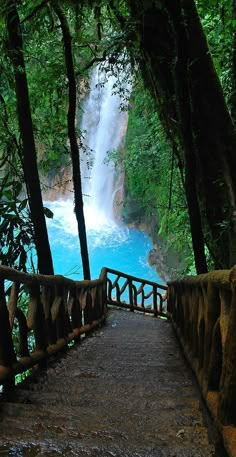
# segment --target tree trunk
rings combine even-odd
[[[204,239],[201,221],[201,216],[197,194],[196,184],[196,164],[193,138],[192,134],[190,97],[188,93],[187,60],[185,49],[183,26],[181,22],[181,10],[178,4],[170,0],[170,10],[167,6],[160,8],[152,6],[145,9],[145,0],[142,5],[132,2],[132,10],[135,15],[139,15],[141,10],[144,12],[140,29],[144,59],[142,63],[142,68],[144,79],[154,95],[158,110],[167,135],[171,139],[172,146],[176,144],[174,138],[178,137],[179,149],[183,150],[181,161],[185,167],[185,174],[184,184],[189,216],[196,271],[202,273],[207,271],[207,266],[204,247]]]
[[[68,126],[68,134],[70,143],[73,173],[74,194],[75,200],[75,211],[78,227],[84,278],[85,279],[90,279],[90,270],[87,243],[86,231],[83,207],[82,186],[81,181],[80,160],[75,127],[76,107],[76,86],[71,41],[71,37],[67,20],[60,7],[56,1],[53,1],[53,8],[59,19],[62,31],[65,53],[65,60],[67,75],[69,86],[69,105],[67,118]]]
[[[202,216],[207,224],[206,231],[210,234],[208,238],[210,247],[216,254],[218,261],[217,267],[224,268],[230,268],[236,261],[236,185],[235,178],[236,158],[235,154],[236,144],[236,132],[224,98],[223,91],[212,60],[195,5],[193,0],[182,0],[183,19],[186,29],[187,48],[190,61],[188,69],[190,85],[196,156],[199,178],[197,184],[202,210]]]
[[[157,100],[157,107],[170,131],[170,135],[174,135],[178,140],[179,145],[183,148],[185,167],[186,185],[186,195],[188,200],[192,230],[198,219],[201,219],[204,232],[204,237],[211,251],[215,253],[216,268],[228,268],[236,262],[236,182],[234,178],[234,171],[236,167],[236,132],[225,102],[222,89],[211,58],[204,33],[198,16],[194,0],[162,0],[156,3],[152,2],[128,0],[135,20],[137,31],[140,37],[141,53],[146,58],[141,61],[145,79]],[[180,41],[182,46],[181,61],[175,60],[180,57],[175,53],[176,44]],[[178,24],[172,13],[175,9],[179,11]],[[202,246],[199,226],[199,234],[195,233],[196,239],[200,236],[199,241]],[[185,81],[178,80],[184,76]],[[193,200],[190,193],[195,194]],[[196,215],[200,208],[200,216]],[[180,45],[177,50],[180,54]],[[176,72],[181,73],[178,77]]]
[[[38,259],[38,269],[41,274],[53,275],[53,265],[46,224],[43,207],[37,164],[37,158],[33,130],[26,72],[23,51],[23,44],[21,26],[15,0],[9,0],[6,9],[6,13],[8,37],[9,54],[13,65],[15,81],[17,104],[17,111],[19,126],[23,147],[23,152],[22,159],[24,178],[27,190],[32,221],[34,229],[34,238]]]
[[[196,270],[198,274],[207,272],[207,263],[205,253],[205,248],[201,216],[196,186],[196,166],[195,147],[193,133],[191,102],[191,97],[189,89],[188,73],[187,70],[189,64],[188,59],[188,54],[186,48],[186,33],[184,24],[182,20],[181,6],[171,0],[168,9],[171,14],[171,18],[173,26],[173,33],[175,37],[175,49],[176,57],[173,74],[173,78],[175,82],[176,104],[176,109],[178,116],[178,120],[181,133],[185,157],[185,180],[184,184],[188,208],[192,241]]]
[[[232,54],[231,71],[232,91],[230,100],[231,110],[231,116],[233,120],[235,127],[236,125],[236,28],[234,24],[233,28],[232,45]],[[232,0],[232,20],[236,22],[236,0]]]

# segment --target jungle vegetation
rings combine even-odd
[[[143,214],[156,221],[157,232],[174,251],[181,252],[186,261],[185,272],[201,273],[213,268],[230,268],[236,261],[236,183],[234,178],[236,137],[236,2],[223,0],[155,0],[82,0],[2,0],[0,8],[0,64],[2,77],[0,84],[0,229],[1,236],[0,260],[3,264],[25,270],[27,261],[29,266],[32,246],[36,247],[38,268],[41,273],[53,274],[53,265],[44,217],[53,217],[48,208],[43,208],[42,194],[44,177],[66,164],[72,167],[76,214],[83,261],[84,277],[88,279],[90,275],[83,211],[79,157],[83,152],[83,146],[76,141],[80,134],[76,120],[79,116],[80,102],[86,94],[90,71],[97,64],[103,65],[108,76],[122,71],[126,79],[132,79],[133,91],[129,106],[129,123],[124,154],[118,151],[113,158],[124,172],[126,179],[126,209],[128,200],[137,202]],[[122,84],[115,89],[122,93]]]

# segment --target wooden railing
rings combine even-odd
[[[236,426],[236,266],[230,270],[216,271],[194,277],[187,277],[182,280],[170,282],[168,286],[168,309],[184,350],[197,376],[203,394],[214,416],[223,429],[225,434],[236,439],[236,428],[229,425]],[[228,451],[233,441],[226,439]],[[235,443],[234,444],[234,452],[236,452]]]
[[[152,282],[133,277],[114,270],[103,268],[100,275],[99,279],[90,281],[74,281],[61,276],[48,276],[23,273],[4,266],[0,266],[0,385],[2,384],[5,390],[9,389],[15,382],[15,375],[23,372],[36,365],[42,367],[46,365],[48,357],[56,353],[66,346],[73,340],[78,340],[81,334],[86,334],[105,320],[106,305],[110,304],[148,313],[152,313],[156,316],[163,314],[163,302],[161,292],[167,288]]]
[[[16,374],[23,372],[35,365],[44,366],[48,357],[65,347],[70,341],[79,339],[81,334],[85,334],[101,323],[105,317],[106,293],[106,270],[102,271],[99,279],[92,281],[73,281],[62,276],[50,276],[26,274],[4,266],[0,266],[0,383],[6,389],[12,386]],[[26,312],[22,311],[25,306]],[[17,326],[14,332],[11,331]]]
[[[107,303],[116,306],[127,308],[133,311],[138,311],[155,315],[166,316],[166,313],[164,309],[164,303],[163,296],[167,290],[166,286],[162,285],[146,280],[129,275],[113,269],[106,269],[107,279]]]

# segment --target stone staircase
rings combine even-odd
[[[16,387],[8,396],[1,399],[0,408],[0,456],[39,457],[69,456],[136,457],[224,457],[223,449],[217,451],[212,441],[217,438],[201,399],[198,389],[181,353],[171,326],[167,321],[119,310],[109,311],[106,325],[62,355],[60,359],[51,363],[47,371],[35,375]]]

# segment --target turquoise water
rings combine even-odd
[[[121,202],[116,202],[116,193],[124,186],[115,174],[112,162],[107,160],[107,151],[113,151],[118,149],[124,140],[128,119],[128,113],[120,109],[122,101],[118,95],[114,95],[114,85],[118,82],[112,74],[105,85],[100,83],[109,76],[103,73],[100,67],[96,67],[91,74],[90,89],[89,94],[85,101],[81,125],[83,133],[83,149],[80,154],[83,197],[84,201],[89,256],[92,280],[98,278],[102,267],[118,270],[131,275],[157,282],[162,282],[155,270],[150,267],[147,262],[148,253],[152,247],[151,241],[145,234],[134,228],[129,228],[123,225],[118,225],[113,219],[114,206]],[[54,218],[47,221],[50,241],[53,257],[55,274],[62,274],[71,278],[79,280],[83,279],[76,219],[73,210],[73,200],[58,200],[54,202],[45,202],[45,206],[49,207],[54,213]]]
[[[155,270],[148,265],[147,260],[148,253],[152,247],[151,241],[147,235],[134,228],[118,225],[112,221],[108,221],[85,213],[87,230],[88,246],[92,279],[98,278],[102,267],[112,268],[134,276],[151,280],[159,283],[163,283]],[[45,206],[49,207],[54,213],[54,218],[47,221],[50,241],[53,257],[55,274],[60,274],[78,280],[83,279],[76,219],[73,210],[73,203],[70,201],[57,201],[55,202],[46,202]]]

